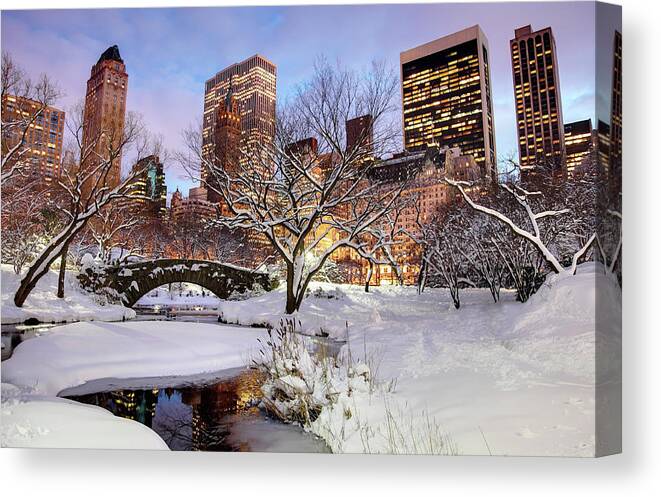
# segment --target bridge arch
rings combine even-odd
[[[271,289],[268,274],[236,266],[211,261],[199,260],[165,259],[157,259],[109,267],[105,269],[106,285],[115,291],[126,306],[131,307],[143,296],[154,289],[167,284],[181,282],[196,284],[208,290],[222,299],[226,299],[234,292],[242,293],[257,286],[267,291]]]

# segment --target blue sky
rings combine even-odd
[[[277,98],[284,97],[309,77],[314,60],[321,55],[359,70],[375,59],[382,59],[396,69],[401,51],[478,23],[489,39],[494,104],[497,151],[499,156],[515,151],[516,137],[509,43],[516,27],[531,24],[534,30],[552,26],[557,43],[564,122],[595,117],[595,98],[607,98],[607,91],[595,91],[595,8],[592,2],[539,3],[432,4],[287,7],[122,9],[2,11],[2,48],[14,56],[30,75],[46,72],[57,81],[66,94],[57,104],[65,110],[83,99],[90,68],[109,45],[117,44],[129,72],[128,109],[142,113],[151,131],[162,134],[167,149],[182,149],[181,130],[202,117],[204,82],[222,68],[259,52],[277,64]],[[175,164],[169,164],[166,173],[169,192],[188,188],[192,183]],[[616,16],[610,10],[604,19],[604,34],[597,34],[601,44],[612,39],[612,29],[620,29]],[[603,80],[608,77],[609,55],[605,54],[596,70]],[[603,88],[609,88],[609,81],[603,81]]]

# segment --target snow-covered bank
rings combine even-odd
[[[185,322],[144,321],[140,322],[108,323],[84,322],[69,324],[57,328],[54,332],[25,341],[18,346],[10,359],[2,363],[3,381],[16,385],[32,388],[34,393],[56,395],[64,389],[80,385],[88,381],[103,378],[128,378],[195,374],[245,366],[251,354],[258,346],[257,338],[264,334],[261,330]]]
[[[67,271],[65,281],[66,289],[64,298],[60,299],[56,297],[58,273],[54,270],[49,271],[38,283],[21,308],[15,306],[13,300],[14,294],[20,283],[20,275],[16,275],[10,265],[1,264],[1,300],[0,319],[3,324],[22,323],[29,319],[36,319],[41,322],[66,322],[95,320],[100,321],[118,321],[135,318],[135,314],[133,310],[120,305],[107,304],[103,305],[96,301],[93,296],[80,289],[74,273]]]
[[[350,345],[355,356],[364,348],[380,354],[379,374],[383,379],[396,379],[394,393],[381,392],[375,395],[358,394],[331,409],[325,410],[313,427],[314,432],[325,438],[335,452],[383,452],[389,449],[388,431],[394,422],[414,432],[424,430],[430,418],[450,435],[461,454],[541,455],[590,456],[595,455],[595,334],[600,333],[600,345],[616,350],[621,344],[616,317],[621,314],[619,288],[591,264],[584,264],[576,277],[550,277],[543,289],[526,304],[511,302],[493,304],[474,302],[454,312],[447,297],[443,304],[425,310],[415,303],[415,298],[395,299],[384,307],[387,314],[365,325],[350,328]],[[613,302],[607,306],[612,315],[611,326],[595,331],[595,287],[598,281],[599,286],[609,286]],[[599,380],[612,382],[607,388],[619,389],[616,379],[620,365],[614,360]],[[348,407],[354,413],[349,420],[345,413]],[[389,318],[399,316],[395,323]]]
[[[18,346],[11,358],[2,363],[3,388],[1,413],[2,421],[1,442],[3,446],[22,447],[79,447],[159,449],[168,448],[157,434],[141,424],[116,417],[104,409],[87,406],[55,397],[62,390],[102,378],[127,378],[187,375],[244,367],[258,344],[256,339],[263,334],[260,330],[182,322],[149,322],[97,323],[81,322],[58,327],[51,333],[27,340]]]
[[[167,445],[157,434],[147,427],[137,422],[115,416],[103,408],[83,404],[55,397],[45,397],[22,393],[18,387],[2,382],[2,404],[0,408],[1,423],[0,428],[0,446],[5,447],[61,448],[94,448],[168,450]]]
[[[174,288],[168,290],[167,286],[157,288],[148,293],[138,300],[137,305],[169,307],[198,306],[213,309],[218,307],[221,300],[211,292],[197,285],[188,283],[180,283]]]

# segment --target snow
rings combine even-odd
[[[101,305],[101,301],[95,300],[95,296],[80,289],[74,273],[67,271],[65,279],[65,296],[62,300],[56,297],[58,276],[57,271],[51,270],[40,280],[21,308],[17,308],[13,302],[14,294],[20,283],[20,276],[14,273],[11,265],[1,264],[1,271],[1,320],[3,324],[20,323],[32,318],[44,322],[66,322],[91,320],[108,321],[118,321],[135,318],[135,314],[133,310],[120,305],[108,304]]]
[[[5,447],[73,448],[147,449],[156,450],[168,450],[167,444],[154,432],[140,423],[112,415],[109,411],[99,407],[86,405],[55,397],[42,397],[24,393],[18,387],[2,382],[2,403],[0,410],[2,421],[0,428],[0,446]]]
[[[594,456],[595,451],[595,337],[598,332],[613,351],[621,347],[617,325],[609,325],[595,331],[595,282],[610,289],[611,301],[610,309],[614,318],[621,313],[619,288],[591,264],[583,264],[576,276],[553,276],[527,304],[509,302],[488,305],[488,294],[480,302],[476,295],[456,312],[447,306],[425,314],[414,298],[402,298],[400,303],[390,302],[390,311],[399,315],[397,325],[388,320],[355,327],[349,335],[354,356],[364,348],[377,352],[380,378],[397,380],[393,392],[374,396],[356,395],[351,400],[355,422],[344,420],[340,408],[324,411],[312,430],[326,438],[334,451],[363,452],[365,448],[359,424],[376,432],[369,451],[381,452],[390,449],[385,436],[386,413],[401,410],[401,423],[424,427],[426,416],[431,416],[452,438],[461,454]],[[614,360],[605,371],[599,371],[615,390],[621,386],[615,381],[620,364]]]
[[[460,454],[593,456],[595,452],[595,338],[600,335],[599,345],[612,352],[620,349],[619,323],[621,291],[595,264],[582,264],[575,276],[565,274],[549,277],[540,291],[524,304],[515,302],[513,292],[503,291],[500,304],[493,303],[487,289],[462,290],[462,307],[455,311],[446,289],[429,289],[419,296],[412,287],[372,287],[368,294],[357,287],[339,286],[340,292],[333,292],[335,285],[314,285],[326,290],[306,297],[297,316],[305,333],[318,334],[322,330],[337,338],[347,338],[347,325],[350,351],[356,360],[366,349],[372,373],[394,391],[371,394],[354,393],[353,397],[342,399],[335,409],[325,408],[312,430],[324,438],[335,452],[365,452],[365,426],[374,433],[368,451],[381,452],[392,450],[385,434],[387,417],[396,412],[401,425],[421,426],[429,416],[452,438]],[[284,298],[282,289],[245,301],[220,303],[223,319],[244,324],[265,323],[276,325],[281,317]],[[620,384],[613,381],[621,365],[616,354],[600,372],[608,389],[618,390]],[[610,316],[600,316],[598,330],[595,321],[595,287],[602,292],[599,312],[609,312]],[[352,419],[346,419],[346,409],[353,411]],[[337,298],[323,297],[334,293]]]
[[[20,447],[77,447],[167,449],[165,443],[152,431],[139,423],[116,417],[104,409],[84,405],[56,397],[61,391],[103,378],[139,378],[188,375],[244,367],[258,344],[256,339],[264,334],[258,330],[215,325],[179,322],[149,322],[99,323],[79,322],[58,327],[46,334],[25,341],[16,348],[11,358],[2,363],[2,425],[0,440],[3,446]]]
[[[169,291],[167,286],[157,288],[141,297],[135,305],[178,307],[185,306],[202,306],[213,309],[218,307],[221,300],[211,292],[197,285],[188,283],[182,283],[171,286],[173,288]],[[204,292],[204,297],[201,293]]]
[[[382,382],[376,390],[355,387],[351,395],[339,395],[337,404],[325,406],[310,430],[324,438],[333,452],[436,452],[438,448],[425,445],[426,441],[448,437],[443,443],[459,454],[538,455],[594,457],[595,453],[595,346],[604,347],[610,358],[599,370],[601,393],[614,394],[619,390],[621,291],[613,279],[604,275],[601,266],[582,264],[575,275],[553,275],[525,305],[514,301],[514,293],[503,290],[500,303],[494,304],[487,289],[462,290],[462,307],[455,310],[446,289],[429,289],[420,296],[412,287],[372,287],[368,294],[358,287],[315,284],[298,314],[303,330],[309,334],[330,333],[331,337],[349,340],[340,352],[366,364],[354,373]],[[176,322],[141,322],[137,323],[78,323],[56,328],[54,332],[23,342],[2,366],[3,379],[38,395],[56,395],[60,390],[100,378],[123,378],[193,374],[245,366],[256,351],[261,330],[217,325]],[[218,301],[223,318],[229,322],[278,324],[286,300],[282,289],[242,301]],[[389,430],[396,425],[414,445],[394,441]],[[285,378],[281,386],[295,392],[304,387],[296,378]],[[596,288],[599,292],[599,320],[595,322]]]
[[[254,350],[258,347],[257,338],[264,335],[264,331],[211,324],[159,321],[141,321],[120,323],[80,322],[57,327],[51,332],[21,343],[14,351],[12,357],[2,363],[3,381],[31,389],[34,394],[56,395],[63,390],[100,378],[129,378],[195,374],[245,366]]]

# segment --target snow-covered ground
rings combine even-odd
[[[167,286],[157,288],[140,298],[136,304],[139,306],[156,306],[169,307],[192,306],[203,306],[206,308],[216,308],[220,305],[221,300],[209,291],[204,289],[198,285],[186,283],[182,283],[169,290]]]
[[[56,297],[58,273],[54,270],[49,271],[38,283],[21,308],[15,306],[13,300],[14,294],[20,283],[20,275],[16,275],[10,265],[1,264],[1,299],[0,319],[3,324],[16,323],[21,323],[31,318],[47,323],[54,322],[66,322],[95,320],[100,321],[118,321],[135,318],[135,314],[133,310],[120,305],[106,304],[102,305],[91,295],[81,290],[75,278],[75,273],[66,272],[65,286],[65,296],[62,300]]]
[[[102,378],[128,378],[185,375],[217,371],[244,366],[258,346],[257,337],[264,335],[261,330],[183,322],[148,322],[98,323],[80,322],[55,328],[50,332],[22,343],[15,350],[11,358],[2,363],[2,446],[62,447],[163,448],[164,444],[156,434],[138,423],[115,417],[103,409],[91,407],[57,398],[62,390]]]
[[[2,380],[18,386],[31,388],[34,394],[56,395],[64,389],[77,386],[89,381],[104,378],[139,378],[178,375],[190,375],[245,366],[251,356],[259,346],[257,338],[264,335],[263,330],[195,323],[159,321],[139,321],[118,323],[80,322],[54,328],[48,333],[21,343],[14,351],[12,357],[2,363]]]
[[[1,408],[0,443],[1,447],[76,448],[97,448],[128,449],[135,448],[161,450],[168,450],[167,445],[157,434],[147,427],[134,421],[115,416],[103,408],[83,404],[56,397],[34,396],[11,384],[2,383],[2,403]]]
[[[321,331],[349,341],[343,352],[359,357],[367,350],[372,370],[388,387],[372,393],[357,392],[331,409],[326,407],[312,428],[337,452],[384,452],[390,448],[387,431],[395,422],[404,431],[424,433],[424,425],[440,426],[452,439],[459,454],[550,455],[591,456],[595,454],[595,352],[597,333],[606,352],[619,349],[620,289],[591,264],[583,264],[575,277],[549,277],[543,288],[525,305],[514,301],[512,293],[504,292],[500,303],[494,305],[487,290],[469,290],[462,292],[462,308],[455,310],[445,290],[430,290],[419,296],[414,288],[380,287],[365,293],[360,287],[315,285],[324,291],[307,297],[298,316],[306,333],[317,334]],[[13,357],[2,365],[3,379],[37,394],[55,395],[62,389],[98,378],[193,374],[245,365],[258,346],[256,339],[264,332],[252,329],[180,322],[140,322],[107,324],[79,323],[58,328],[55,332],[26,341],[17,347]],[[227,322],[278,324],[284,305],[284,294],[280,290],[247,300],[220,302],[220,311]],[[599,379],[615,391],[621,386],[613,381],[620,366],[615,352]],[[608,305],[600,305],[600,310],[611,315],[600,318],[600,329],[595,331],[595,288],[597,279]]]
[[[526,304],[515,302],[511,294],[505,293],[502,303],[494,304],[486,290],[463,291],[461,309],[455,310],[445,290],[429,290],[418,296],[414,288],[374,287],[368,295],[358,288],[340,287],[335,299],[311,297],[304,301],[299,317],[306,332],[314,335],[322,329],[338,337],[345,336],[347,322],[352,355],[358,358],[366,348],[381,380],[393,382],[395,392],[381,395],[354,395],[347,405],[340,405],[333,411],[326,409],[313,429],[328,441],[335,452],[388,451],[387,416],[402,425],[422,426],[430,419],[439,424],[453,439],[459,452],[465,454],[550,455],[591,456],[595,454],[595,289],[597,278],[612,304],[602,306],[613,314],[599,321],[608,324],[598,331],[607,350],[617,350],[620,345],[618,322],[621,311],[620,289],[591,264],[584,264],[574,277],[550,277],[542,289]],[[221,311],[228,322],[276,324],[280,317],[284,296],[273,292],[248,301],[221,303]],[[603,373],[605,382],[614,377],[619,365],[616,356]],[[366,447],[366,426],[374,433]],[[618,382],[605,388],[619,389]],[[352,412],[351,418],[346,420],[348,407]]]

